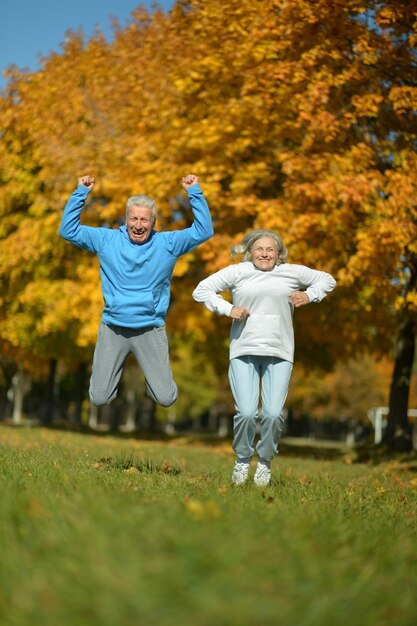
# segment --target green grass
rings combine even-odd
[[[4,626],[223,626],[328,626],[414,626],[417,622],[417,461],[384,461],[377,465],[352,463],[350,458],[329,460],[281,455],[273,464],[273,485],[262,490],[249,483],[238,489],[228,484],[233,458],[227,445],[212,448],[178,442],[151,442],[42,430],[18,429],[0,426],[0,624]]]

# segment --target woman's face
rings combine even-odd
[[[250,250],[251,254],[251,259],[256,268],[262,271],[269,271],[274,268],[278,259],[278,252],[276,243],[274,239],[270,237],[262,237],[264,238],[257,239]]]

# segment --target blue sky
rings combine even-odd
[[[81,27],[88,38],[98,26],[108,39],[111,37],[110,15],[118,18],[122,26],[126,24],[133,10],[140,4],[152,10],[153,0],[29,0],[5,0],[1,3],[0,12],[0,69],[1,73],[9,65],[14,64],[21,68],[27,67],[32,70],[36,70],[39,56],[46,56],[52,51],[58,51],[68,29],[77,30]],[[158,5],[167,10],[174,4],[174,0],[159,0]],[[6,81],[1,74],[0,79],[0,88],[4,88]]]

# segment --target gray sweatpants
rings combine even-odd
[[[98,406],[110,403],[116,397],[125,361],[129,353],[133,353],[145,377],[147,393],[152,400],[163,406],[171,406],[177,398],[177,387],[173,379],[169,361],[169,355],[168,344],[165,327],[157,327],[138,329],[133,329],[110,325],[101,322],[99,328],[97,342],[94,354],[93,365],[89,393],[91,402]]]

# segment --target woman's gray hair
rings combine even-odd
[[[148,196],[144,194],[132,196],[127,199],[126,206],[126,218],[127,220],[129,210],[132,206],[136,206],[151,209],[152,219],[155,220],[156,218],[156,204],[154,200]]]
[[[288,261],[288,252],[280,236],[273,231],[267,230],[256,230],[247,234],[240,243],[231,248],[231,254],[233,259],[236,259],[238,255],[243,255],[243,261],[252,261],[251,249],[257,240],[267,237],[273,239],[276,245],[278,253],[278,257],[276,265],[279,265]]]

